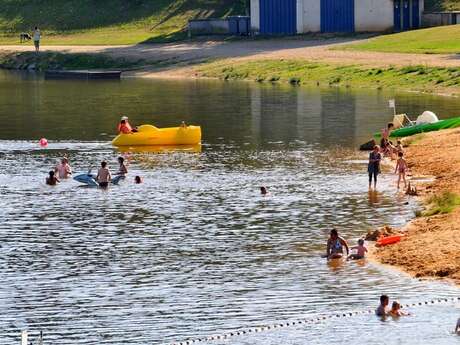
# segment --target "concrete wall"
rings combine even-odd
[[[224,19],[207,19],[205,20],[190,20],[188,26],[189,32],[191,35],[195,35],[206,34],[204,35],[213,34],[229,34],[230,28],[228,20]]]
[[[393,10],[394,6],[393,0],[355,0],[355,32],[378,32],[392,30],[393,26],[394,14]]]
[[[456,24],[460,24],[460,12],[441,12],[439,13],[424,13],[422,16],[422,27],[432,27],[439,26]],[[455,20],[456,18],[456,22],[455,24]]]
[[[250,5],[250,11],[251,21],[250,19],[251,25],[251,31],[256,33],[260,31],[260,7],[259,0],[251,0]]]

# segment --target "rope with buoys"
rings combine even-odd
[[[275,324],[238,330],[231,332],[199,338],[186,340],[185,341],[170,343],[167,345],[190,345],[204,342],[208,342],[220,340],[226,340],[233,337],[273,330],[281,328],[289,327],[318,322],[330,319],[357,316],[355,315],[371,314],[375,312],[374,310],[370,309],[368,310],[346,312],[301,319]],[[454,297],[450,298],[440,298],[427,301],[401,305],[401,308],[408,308],[426,305],[430,305],[444,303],[448,303],[460,301],[460,297]]]

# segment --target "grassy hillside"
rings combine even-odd
[[[352,44],[344,47],[343,49],[350,50],[359,50],[372,51],[391,52],[414,53],[434,54],[449,53],[460,53],[460,25],[454,25],[452,26],[446,26],[410,31],[394,34],[380,36],[369,40],[360,44]]]
[[[428,11],[432,12],[443,11],[460,11],[460,1],[458,0],[425,0],[425,10]]]
[[[185,37],[185,28],[188,20],[194,18],[219,17],[235,14],[245,14],[245,0],[58,0],[0,0],[0,44],[17,44],[19,32],[30,32],[34,26],[39,26],[43,33],[43,44],[131,44],[144,42],[165,41]]]

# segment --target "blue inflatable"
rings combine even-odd
[[[73,179],[81,183],[85,184],[89,186],[98,187],[99,185],[94,176],[88,172],[89,173],[83,174],[81,174],[73,177]]]

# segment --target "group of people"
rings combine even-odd
[[[375,145],[369,156],[368,170],[369,178],[369,189],[372,189],[372,182],[374,182],[374,189],[376,189],[378,176],[381,172],[381,162],[384,157],[389,157],[396,160],[395,174],[398,174],[397,188],[399,189],[402,180],[404,183],[404,188],[407,188],[406,175],[408,171],[408,164],[404,157],[404,149],[401,141],[397,139],[397,144],[395,145],[389,140],[391,132],[394,128],[393,122],[388,124],[382,131],[382,136],[380,145]]]
[[[63,157],[58,165],[53,170],[49,171],[48,177],[46,179],[46,185],[55,185],[59,183],[62,179],[66,179],[72,176],[72,169],[70,165],[67,157]],[[110,170],[106,161],[103,161],[100,168],[99,168],[95,179],[100,187],[107,188],[109,184],[112,180],[112,174]],[[115,176],[113,180],[125,179],[126,175],[128,174],[128,170],[123,157],[118,157],[118,162],[119,166],[118,171],[114,174]],[[142,183],[142,178],[139,176],[135,176],[134,182],[138,184]]]
[[[390,309],[388,308],[390,300],[388,296],[387,295],[383,295],[381,296],[380,297],[380,303],[375,312],[377,316],[382,317],[390,316],[397,317],[402,316],[406,316],[410,315],[409,313],[402,310],[401,305],[398,301],[394,300]]]
[[[368,250],[363,239],[359,239],[357,245],[350,248],[346,240],[340,236],[336,229],[331,229],[329,237],[327,243],[326,255],[325,257],[329,260],[338,259],[342,259],[344,256],[344,248],[346,251],[346,258],[353,260],[359,260],[364,259],[366,254]],[[355,251],[355,253],[351,254],[350,253],[351,250]]]

